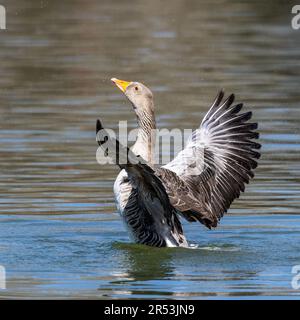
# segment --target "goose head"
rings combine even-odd
[[[114,78],[110,79],[125,95],[129,99],[138,118],[142,117],[146,114],[153,114],[154,112],[153,95],[149,88],[148,88],[143,84],[139,82],[134,82],[121,80]]]

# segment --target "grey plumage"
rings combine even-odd
[[[126,188],[126,194],[127,200],[124,208],[120,208],[123,214],[124,221],[127,226],[134,241],[137,243],[160,247],[171,246],[185,246],[187,245],[180,222],[176,214],[176,209],[170,203],[168,196],[162,183],[150,166],[148,166],[145,160],[139,156],[137,156],[129,149],[121,145],[118,140],[111,137],[107,134],[102,126],[101,122],[97,119],[96,129],[97,141],[100,146],[105,145],[106,150],[116,150],[116,163],[121,169],[127,171],[122,176],[121,184],[126,186],[130,185],[131,188]],[[119,159],[127,159],[126,163],[120,163]],[[103,138],[102,139],[97,135],[100,130]]]
[[[222,90],[217,96],[213,104],[204,118],[199,129],[194,131],[186,148],[172,161],[163,167],[172,171],[177,178],[180,178],[180,185],[185,187],[185,191],[180,193],[181,207],[182,215],[188,220],[198,220],[209,228],[216,227],[219,220],[228,209],[234,199],[239,197],[240,193],[245,190],[245,184],[249,183],[249,179],[254,177],[253,169],[255,169],[257,165],[256,159],[260,158],[260,153],[254,150],[260,148],[260,144],[252,141],[253,138],[258,139],[258,133],[253,131],[257,128],[257,124],[246,122],[252,118],[252,112],[247,112],[242,114],[238,114],[242,108],[242,104],[232,106],[234,99],[234,95],[231,95],[221,104],[224,94]],[[186,160],[189,156],[194,158],[194,153],[188,150],[198,147],[200,144],[204,154],[203,161],[191,161],[191,163],[200,166],[198,175],[187,174]],[[171,203],[176,207],[173,199],[180,198],[177,196],[179,183],[175,184],[168,184],[168,179],[170,182],[170,173],[161,172],[161,178],[167,187],[168,193],[172,195],[171,199]]]
[[[143,113],[147,113],[146,122],[140,119],[141,133],[136,144],[133,148],[134,154],[127,148],[120,146],[118,141],[112,139],[108,136],[105,142],[110,141],[117,150],[119,159],[121,151],[130,160],[125,164],[118,164],[122,170],[115,183],[115,192],[118,208],[135,242],[161,247],[166,246],[187,246],[178,214],[190,222],[199,221],[209,228],[216,227],[220,219],[228,209],[234,199],[239,197],[241,192],[245,191],[245,186],[254,175],[253,170],[257,165],[256,159],[261,155],[258,151],[260,145],[252,140],[260,137],[256,131],[257,124],[248,122],[252,116],[252,112],[240,113],[243,104],[232,105],[234,101],[233,93],[223,102],[224,93],[220,91],[198,129],[193,132],[185,148],[168,164],[159,168],[150,163],[151,142],[143,141],[148,126],[155,126],[152,97],[151,91],[140,83],[130,83],[124,92],[132,103],[138,119]],[[139,96],[137,102],[131,88],[138,85],[144,95],[145,101]],[[138,157],[138,161],[130,161],[140,153],[146,158]],[[101,123],[97,122],[97,133],[102,127]],[[150,107],[146,108],[148,98]],[[144,105],[140,111],[139,104]],[[98,141],[100,145],[105,141]]]

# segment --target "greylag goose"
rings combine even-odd
[[[198,129],[193,132],[184,149],[169,163],[160,167],[155,167],[153,163],[154,140],[151,133],[156,128],[152,93],[143,83],[123,81],[113,78],[112,80],[130,101],[137,117],[138,127],[137,139],[131,150],[121,145],[118,140],[110,137],[98,119],[96,128],[97,140],[102,149],[106,151],[110,148],[116,150],[118,160],[125,155],[127,161],[123,162],[116,160],[121,170],[114,184],[114,191],[117,207],[133,241],[142,244],[159,247],[187,247],[188,243],[184,235],[179,215],[190,222],[198,221],[210,229],[216,226],[233,201],[245,190],[245,186],[254,175],[253,171],[257,166],[256,159],[260,158],[260,153],[254,149],[260,149],[260,145],[252,140],[258,139],[257,124],[248,122],[252,116],[252,112],[240,113],[243,103],[233,105],[235,95],[231,95],[223,101],[224,93],[220,91]]]

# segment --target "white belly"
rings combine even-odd
[[[124,210],[128,201],[132,188],[131,184],[128,180],[128,176],[125,170],[121,170],[115,181],[114,186],[114,192],[117,208],[119,212],[122,217],[124,216]]]
[[[128,176],[125,170],[123,168],[118,175],[114,184],[114,191],[115,199],[118,211],[120,215],[129,234],[129,236],[133,241],[138,242],[135,233],[134,229],[126,222],[128,217],[127,215],[128,213],[126,207],[129,197],[132,192],[132,187],[131,183],[128,179]],[[178,246],[174,243],[174,240],[169,239],[165,231],[162,230],[161,236],[166,242],[166,247],[174,247]],[[184,243],[178,244],[181,246],[187,246],[187,243],[185,239],[183,235],[182,236],[184,239]],[[174,233],[174,238],[177,238]]]

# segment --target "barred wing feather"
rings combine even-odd
[[[190,190],[181,199],[181,203],[187,204],[182,211],[183,216],[189,220],[198,220],[210,228],[215,227],[220,219],[230,206],[234,199],[239,197],[240,193],[245,190],[245,186],[254,175],[253,170],[257,165],[256,159],[260,158],[260,153],[256,150],[260,148],[260,144],[252,141],[260,136],[255,130],[257,129],[257,123],[248,122],[252,116],[252,112],[240,113],[243,104],[232,105],[234,101],[234,95],[232,94],[222,103],[224,94],[222,90],[217,96],[211,107],[205,116],[199,128],[193,132],[185,148],[169,163],[160,169],[174,172],[184,186]],[[167,186],[166,190],[176,198],[176,186]],[[191,199],[197,198],[193,207]]]

